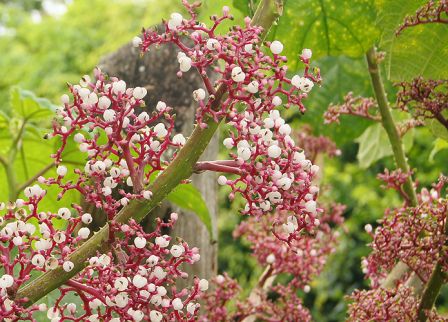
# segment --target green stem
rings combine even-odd
[[[370,77],[381,116],[381,122],[388,136],[393,152],[397,167],[405,173],[409,173],[409,166],[404,151],[402,141],[392,116],[388,103],[376,56],[376,50],[372,47],[367,53],[367,59]],[[414,207],[418,204],[413,182],[411,176],[409,176],[403,186],[404,191],[407,195],[410,205]]]
[[[207,128],[203,129],[197,126],[185,145],[166,169],[156,179],[151,187],[153,195],[151,200],[133,200],[117,214],[114,220],[122,224],[132,219],[140,222],[153,209],[183,180],[189,178],[194,170],[194,166],[212,138],[219,124],[210,119],[206,122]],[[105,252],[110,248],[109,241],[109,224],[108,223],[77,249],[68,259],[75,265],[71,272],[66,272],[60,267],[45,273],[26,285],[19,289],[16,295],[16,299],[26,299],[25,306],[29,306],[53,290],[59,287],[79,272],[86,266],[88,258],[95,256],[99,252]],[[252,21],[253,25],[263,26],[265,36],[273,23],[282,13],[281,0],[263,0],[259,5]],[[212,107],[217,109],[227,90],[227,86],[223,85],[217,89]]]
[[[375,48],[371,48],[366,54],[369,72],[374,92],[377,102],[381,117],[381,123],[386,132],[393,151],[394,157],[397,167],[405,173],[409,172],[409,168],[404,151],[402,142],[394,121],[390,110],[379,67]],[[396,265],[385,279],[381,286],[385,288],[393,288],[398,280],[409,271],[409,267],[400,261]],[[411,176],[409,176],[403,186],[403,189],[407,196],[408,201],[411,206],[416,206],[418,202]]]

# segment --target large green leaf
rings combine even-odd
[[[437,79],[446,77],[448,70],[448,26],[441,24],[433,24],[421,25],[409,28],[405,30],[397,37],[395,32],[399,26],[403,23],[405,16],[415,14],[416,10],[428,1],[422,0],[377,0],[376,3],[378,11],[378,19],[377,23],[383,32],[380,45],[386,52],[386,58],[387,74],[389,78],[395,81],[409,80],[418,76]]]
[[[345,55],[351,57],[359,57],[364,55],[368,48],[372,46],[379,33],[376,29],[375,24],[376,14],[373,0],[354,0],[350,1],[340,0],[285,0],[284,13],[277,26],[273,28],[270,35],[271,39],[278,39],[284,43],[285,47],[284,53],[290,61],[289,68],[295,71],[299,66],[297,57],[305,47],[312,49],[314,59],[328,55]]]
[[[378,123],[368,127],[360,137],[355,140],[359,143],[359,148],[357,157],[361,168],[367,168],[375,162],[387,156],[393,155],[393,151],[389,142],[387,134],[382,125]],[[403,142],[405,150],[408,151],[412,147],[413,141],[413,130],[410,130],[403,138]]]
[[[448,141],[448,129],[441,123],[437,120],[435,119],[427,119],[426,124],[430,130],[433,135],[446,141]],[[444,110],[443,115],[444,119],[448,116],[448,112]]]
[[[436,154],[443,150],[444,150],[448,149],[448,141],[440,138],[438,138],[434,141],[434,145],[433,148],[430,153],[429,157],[429,161],[432,162],[434,161],[434,156],[435,158]]]
[[[167,197],[167,200],[177,205],[185,210],[191,211],[195,213],[199,219],[203,222],[209,232],[210,238],[214,238],[211,219],[209,211],[207,205],[203,199],[201,194],[198,189],[191,184],[181,184],[174,189]]]
[[[35,94],[30,91],[24,90],[17,87],[13,87],[10,93],[11,97],[10,101],[11,105],[11,114],[15,117],[28,121],[35,121],[48,120],[53,116],[56,106],[46,99],[37,97]]]

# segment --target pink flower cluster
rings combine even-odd
[[[344,103],[339,105],[330,105],[327,110],[324,114],[325,124],[335,123],[339,123],[341,121],[339,119],[341,115],[353,115],[372,120],[377,121],[381,119],[379,115],[375,112],[376,104],[375,100],[372,98],[354,97],[352,92],[349,92],[344,98]]]
[[[402,82],[397,85],[401,88],[397,94],[397,103],[398,107],[405,111],[412,113],[414,118],[422,121],[429,118],[437,119],[442,125],[448,128],[448,121],[444,112],[447,110],[448,98],[446,91],[448,87],[448,80],[426,80],[419,76],[410,82]]]
[[[59,136],[62,142],[61,146],[55,155],[56,163],[61,163],[68,146],[78,145],[80,151],[88,156],[84,169],[74,169],[78,179],[65,182],[64,178],[67,174],[67,168],[61,164],[57,170],[58,177],[49,179],[39,178],[41,183],[58,185],[61,189],[60,198],[69,190],[75,189],[84,196],[87,202],[92,204],[97,208],[102,208],[108,215],[111,220],[118,209],[126,205],[131,199],[140,198],[151,199],[152,192],[145,189],[154,177],[155,173],[163,170],[175,154],[176,149],[182,146],[186,141],[182,134],[173,135],[174,119],[169,113],[171,109],[163,102],[158,103],[155,111],[152,115],[138,110],[144,105],[143,99],[147,92],[143,87],[127,88],[124,81],[114,78],[107,79],[97,68],[95,72],[96,81],[91,82],[88,76],[84,76],[79,85],[71,85],[70,90],[73,97],[73,103],[67,94],[62,96],[63,107],[58,110],[59,122],[55,122],[53,136]]]
[[[286,76],[287,69],[285,56],[280,55],[284,46],[278,40],[263,46],[260,36],[262,32],[262,28],[258,26],[252,26],[250,18],[245,18],[245,27],[235,26],[227,34],[221,35],[216,34],[217,27],[226,19],[232,19],[227,6],[223,8],[222,17],[212,16],[212,25],[208,27],[202,23],[198,23],[195,11],[195,4],[191,5],[183,1],[191,17],[187,19],[176,13],[172,14],[170,19],[165,24],[165,31],[162,35],[153,30],[144,30],[142,38],[137,38],[133,41],[145,52],[153,45],[172,43],[178,46],[179,76],[195,67],[204,80],[205,88],[198,89],[193,94],[199,105],[197,115],[198,123],[204,126],[203,122],[207,116],[213,117],[216,121],[226,116],[233,122],[240,123],[244,118],[243,109],[257,120],[265,113],[270,111],[283,104],[287,108],[292,105],[297,105],[303,111],[302,99],[307,97],[307,93],[311,90],[315,82],[320,82],[320,74],[314,75],[309,71],[309,60],[312,52],[308,49],[303,51],[301,58],[305,65],[303,76],[296,75],[290,79]],[[214,101],[217,87],[225,88],[227,96],[217,107]],[[221,76],[213,85],[207,76],[208,69],[212,69]],[[210,97],[209,101],[205,100],[207,91]]]
[[[72,216],[72,212],[66,208],[62,208],[56,213],[47,212],[39,210],[39,204],[46,193],[40,186],[34,185],[25,189],[26,199],[19,199],[6,205],[4,203],[0,203],[0,266],[3,270],[0,274],[0,320],[5,321],[12,320],[19,316],[30,317],[34,311],[46,309],[36,305],[26,309],[22,307],[24,299],[13,300],[18,289],[29,280],[36,273],[51,270],[61,266],[67,271],[72,269],[73,265],[66,257],[79,245],[83,238],[80,234],[74,234],[74,230],[81,220],[81,216]],[[57,228],[63,225],[64,229]]]
[[[317,224],[316,215],[318,211],[315,200],[318,189],[312,185],[311,181],[318,170],[305,156],[301,148],[296,146],[290,135],[291,129],[281,116],[279,111],[282,106],[286,108],[295,105],[304,112],[302,100],[321,77],[310,72],[311,50],[304,49],[301,56],[304,67],[303,75],[296,74],[291,79],[287,77],[286,57],[282,56],[283,46],[279,41],[269,42],[262,46],[260,37],[262,30],[259,26],[251,26],[250,19],[246,18],[244,27],[237,26],[225,35],[214,34],[217,27],[223,20],[232,18],[225,6],[222,17],[212,16],[212,26],[208,27],[196,21],[195,6],[184,3],[191,17],[187,19],[176,13],[165,24],[165,32],[160,34],[152,30],[145,30],[141,38],[134,39],[134,43],[140,47],[144,53],[152,45],[158,45],[170,42],[178,46],[179,76],[190,71],[192,67],[196,68],[204,80],[205,88],[197,89],[192,95],[198,103],[197,118],[199,125],[206,127],[205,121],[210,117],[217,121],[224,117],[232,129],[230,136],[224,140],[224,145],[231,150],[232,160],[202,162],[197,165],[197,171],[209,170],[239,175],[235,180],[220,176],[218,183],[232,187],[231,199],[238,192],[248,201],[243,213],[259,216],[274,210],[286,210],[298,215],[296,230],[304,229],[311,230]],[[219,80],[212,84],[207,75],[210,68],[222,76]],[[225,90],[225,97],[217,107],[214,99]]]
[[[423,188],[418,196],[420,204],[416,207],[403,207],[387,211],[379,226],[374,231],[371,246],[373,250],[369,257],[363,260],[363,268],[367,277],[371,279],[373,287],[378,287],[385,276],[393,267],[397,261],[403,261],[423,282],[427,282],[430,274],[435,264],[440,257],[441,250],[446,240],[445,228],[448,203],[442,196],[446,179],[442,177],[436,185],[429,191]]]
[[[320,225],[312,231],[297,236],[293,239],[288,240],[287,236],[291,225],[295,224],[294,217],[290,216],[283,212],[278,212],[271,216],[266,216],[259,219],[251,217],[241,223],[234,233],[234,237],[243,237],[249,241],[254,255],[260,264],[272,266],[272,275],[283,273],[290,274],[296,280],[293,284],[297,287],[303,288],[310,282],[312,278],[318,275],[322,269],[328,255],[334,251],[338,234],[337,232],[331,229],[330,225],[334,225],[339,226],[343,221],[342,215],[345,209],[342,205],[337,204],[329,207],[324,212],[319,218]],[[285,243],[279,243],[279,239],[286,241]],[[277,228],[272,232],[272,225]],[[280,224],[284,222],[288,222],[285,224]]]
[[[140,225],[133,221],[122,225],[112,224],[112,230],[117,237],[114,241],[110,252],[89,259],[89,265],[79,274],[60,289],[61,294],[53,307],[48,309],[49,315],[62,320],[85,321],[121,321],[125,319],[131,321],[160,321],[164,320],[195,321],[200,306],[196,301],[208,287],[208,281],[195,278],[193,287],[177,290],[175,285],[178,279],[186,278],[187,274],[181,271],[181,266],[185,263],[190,265],[201,259],[197,248],[189,248],[188,244],[181,240],[173,242],[170,237],[161,233],[161,229],[172,228],[177,218],[177,214],[173,213],[169,222],[165,223],[158,219],[156,229],[150,233],[145,233]],[[77,293],[81,301],[81,307],[72,302],[68,302],[70,293]]]
[[[434,23],[439,23],[448,24],[448,18],[447,16],[448,12],[448,0],[430,0],[419,9],[418,9],[415,15],[410,15],[405,17],[404,21],[399,27],[396,31],[397,37],[405,29],[415,26],[423,24]]]

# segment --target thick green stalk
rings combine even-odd
[[[405,173],[409,172],[409,166],[404,151],[402,141],[392,116],[388,103],[376,56],[376,50],[372,47],[367,54],[367,59],[369,71],[374,91],[381,117],[381,122],[388,136],[397,166],[399,168]],[[417,197],[411,177],[409,176],[403,187],[405,193],[411,206],[417,206]]]
[[[202,129],[197,126],[185,145],[179,152],[176,157],[165,170],[154,182],[150,189],[153,193],[152,200],[133,200],[117,214],[115,220],[122,223],[132,219],[140,222],[153,209],[179,184],[184,180],[190,177],[194,170],[194,166],[212,138],[219,124],[210,119],[206,122],[208,128]],[[108,242],[109,238],[109,226],[108,223],[78,248],[68,259],[75,264],[71,272],[65,272],[61,267],[45,273],[18,290],[15,299],[28,299],[24,305],[29,306],[53,290],[61,286],[68,280],[73,277],[85,267],[87,259],[101,252],[105,252],[110,246]],[[263,0],[258,7],[251,24],[263,27],[265,36],[274,22],[282,13],[282,0]],[[217,108],[226,92],[227,88],[223,85],[217,89],[212,108]]]
[[[404,151],[402,141],[394,121],[390,110],[379,67],[377,60],[375,48],[371,48],[366,55],[370,77],[381,117],[381,123],[386,132],[393,151],[394,157],[397,167],[405,173],[409,172],[409,168]],[[409,267],[405,264],[399,261],[383,282],[381,287],[390,288],[395,286],[396,281],[400,279],[403,275],[409,271]],[[404,185],[403,189],[407,196],[408,201],[411,206],[415,206],[418,204],[413,182],[411,177],[409,176]]]

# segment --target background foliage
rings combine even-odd
[[[340,157],[325,161],[323,182],[324,198],[346,204],[347,208],[340,246],[330,259],[326,270],[312,285],[312,290],[304,299],[317,321],[339,321],[344,319],[346,306],[343,297],[354,289],[367,286],[360,269],[361,257],[367,255],[369,238],[362,228],[367,223],[373,223],[381,217],[385,209],[399,204],[400,200],[394,193],[383,191],[375,175],[386,167],[394,167],[386,139],[378,126],[369,121],[342,116],[340,125],[324,125],[322,116],[329,104],[341,102],[345,94],[350,91],[357,95],[368,96],[372,95],[364,54],[374,44],[386,52],[384,68],[388,98],[393,104],[395,96],[394,81],[410,79],[418,75],[435,78],[443,77],[448,70],[448,33],[445,26],[420,26],[407,30],[397,39],[394,32],[405,16],[412,13],[425,1],[391,0],[307,0],[301,1],[285,0],[284,16],[268,36],[283,41],[291,73],[297,69],[298,55],[303,48],[312,48],[314,65],[320,67],[324,81],[322,87],[314,91],[307,101],[308,112],[304,115],[290,110],[289,117],[298,131],[305,124],[310,124],[316,135],[327,135],[335,141],[342,152]],[[76,82],[80,76],[90,72],[102,55],[112,52],[138,34],[141,27],[157,23],[171,12],[179,9],[179,1],[137,0],[99,0],[49,1],[67,10],[63,15],[50,15],[46,9],[48,1],[31,0],[9,1],[1,0],[0,6],[0,69],[3,75],[0,79],[0,155],[3,165],[0,169],[0,195],[3,199],[14,192],[7,183],[13,175],[16,188],[46,168],[51,160],[47,157],[54,149],[53,142],[40,139],[50,124],[51,111],[66,88],[65,82]],[[223,189],[220,194],[219,231],[219,271],[226,271],[241,282],[244,289],[249,290],[259,275],[260,269],[249,255],[248,245],[244,241],[232,239],[232,230],[241,219],[237,213],[238,205],[229,203]],[[418,168],[417,180],[423,186],[435,180],[439,172],[446,169],[447,143],[442,139],[436,139],[428,129],[419,129],[407,136],[406,141],[411,167]],[[222,4],[233,5],[232,11],[236,17],[235,22],[241,22],[243,16],[252,14],[257,1],[249,0],[219,1],[203,1],[202,17],[206,17],[221,10]],[[22,127],[24,132],[20,140],[15,140]],[[68,203],[77,196],[70,196],[62,201]],[[192,205],[198,203],[187,198],[186,203]],[[48,204],[50,209],[62,206]]]

